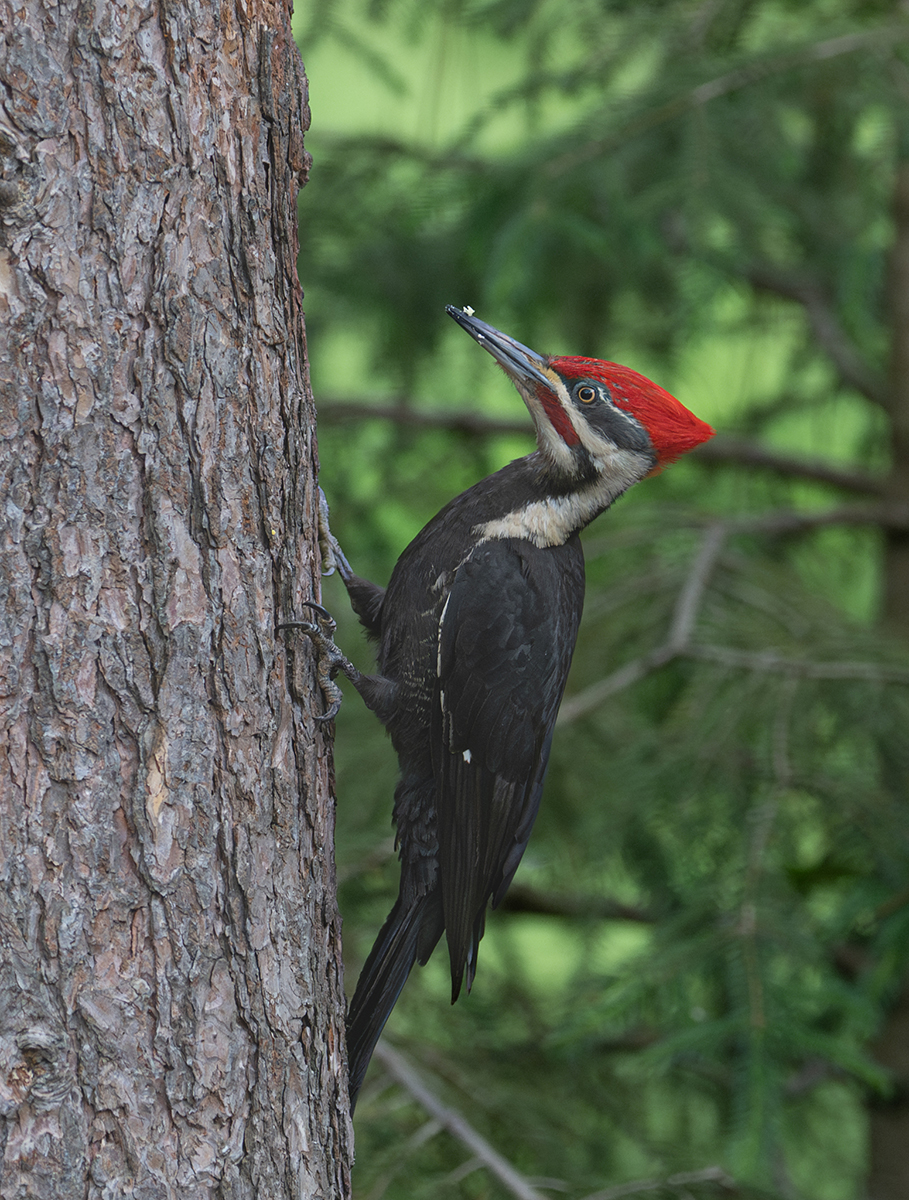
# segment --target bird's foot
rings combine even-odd
[[[343,654],[332,639],[336,629],[336,623],[327,610],[315,602],[305,600],[304,605],[316,611],[316,621],[296,621],[280,623],[278,629],[298,629],[312,640],[317,654],[317,675],[320,687],[329,706],[326,712],[314,718],[320,722],[330,721],[338,714],[344,696],[334,677],[340,672],[352,679],[359,678],[359,672]]]
[[[318,536],[322,562],[321,569],[323,576],[332,575],[337,569],[343,581],[353,575],[352,569],[337,540],[332,533],[329,524],[329,508],[324,492],[319,487],[319,509]]]

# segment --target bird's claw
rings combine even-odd
[[[316,716],[315,720],[321,723],[333,720],[340,709],[344,695],[334,679],[338,671],[347,672],[354,669],[332,639],[337,626],[330,613],[321,605],[312,601],[303,601],[304,606],[314,609],[317,615],[315,622],[305,621],[295,621],[280,623],[279,629],[298,629],[312,640],[317,654],[317,675],[320,687],[329,705],[325,713]]]
[[[328,610],[318,603],[313,601],[302,601],[304,607],[309,607],[315,611],[317,615],[317,621],[315,627],[321,636],[326,640],[331,641],[337,628],[336,622]],[[312,624],[307,621],[301,624]]]
[[[330,702],[328,709],[323,713],[314,715],[314,720],[320,724],[334,720],[340,710],[343,699],[343,694],[339,686],[332,679],[324,680],[320,679],[320,685],[324,695]]]
[[[331,531],[329,523],[329,508],[324,492],[319,487],[319,508],[318,535],[321,557],[321,571],[323,576],[329,576],[337,570],[343,579],[350,577],[353,573],[351,568],[338,542]]]

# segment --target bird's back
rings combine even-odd
[[[456,498],[424,529],[403,553],[390,580],[383,606],[379,661],[381,673],[398,685],[398,704],[388,727],[402,767],[394,811],[402,862],[402,891],[441,890],[440,920],[447,932],[455,996],[466,970],[468,987],[472,981],[487,903],[500,902],[524,851],[539,804],[554,725],[576,639],[584,593],[583,553],[576,534],[560,545],[541,548],[524,538],[500,537],[477,542],[476,527],[501,517],[520,500],[534,464],[522,459]]]

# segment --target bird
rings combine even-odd
[[[362,969],[347,1015],[349,1097],[353,1109],[376,1043],[415,962],[424,965],[445,933],[450,964],[453,1003],[473,985],[488,906],[499,906],[521,861],[540,805],[555,723],[578,633],[585,592],[584,557],[578,533],[626,491],[713,436],[714,431],[665,390],[631,368],[591,358],[541,355],[476,317],[472,309],[447,306],[447,313],[503,368],[527,406],[536,431],[537,449],[470,487],[447,504],[401,553],[386,589],[355,575],[326,524],[327,545],[360,622],[377,645],[378,674],[361,674],[333,642],[334,620],[317,604],[315,621],[289,623],[310,634],[319,656],[319,677],[330,705],[322,719],[333,718],[341,701],[335,675],[345,674],[389,733],[401,767],[392,808],[401,873],[398,897]]]

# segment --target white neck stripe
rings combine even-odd
[[[572,534],[582,529],[604,510],[621,494],[645,475],[650,463],[634,452],[617,450],[611,458],[610,472],[597,475],[590,483],[571,494],[535,500],[500,517],[474,527],[473,532],[480,541],[514,538],[530,541],[541,548],[563,545]]]

